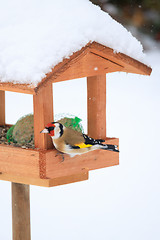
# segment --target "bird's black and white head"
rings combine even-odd
[[[64,128],[64,127],[61,123],[57,122],[50,122],[52,123],[48,123],[46,126],[40,133],[47,133],[54,139],[60,138],[63,134]]]

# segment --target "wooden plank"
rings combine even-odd
[[[115,61],[113,59],[112,61],[109,59],[101,56],[93,52],[94,51],[90,52],[90,48],[88,47],[89,45],[86,46],[79,51],[75,53],[68,59],[64,59],[63,62],[62,62],[55,66],[51,73],[47,74],[46,78],[44,78],[37,88],[39,89],[45,82],[49,81],[54,82],[58,82],[73,79],[80,78],[88,76],[91,76],[103,74],[111,72],[119,71],[123,70],[124,67]]]
[[[50,187],[62,185],[66,184],[73,183],[81,181],[88,180],[88,171],[86,171],[85,169],[80,171],[79,173],[67,176],[60,177],[52,179],[46,179],[34,178],[22,176],[14,175],[3,173],[0,174],[0,180],[9,181],[17,183],[33,185],[45,187]]]
[[[9,91],[28,94],[34,94],[32,95],[36,94],[36,89],[35,87],[28,84],[24,84],[8,83],[4,83],[0,82],[0,90],[5,91]]]
[[[45,152],[46,156],[46,177],[49,178],[54,178],[61,177],[74,174],[78,174],[80,171],[85,169],[86,171],[93,170],[106,167],[117,165],[119,164],[119,153],[105,150],[97,150],[81,155],[73,157],[68,156],[70,155],[65,154],[64,156],[64,160],[62,163],[62,157],[58,155],[59,156],[56,156],[57,152],[57,150],[49,150]],[[106,143],[110,144],[114,144],[118,145],[119,143],[118,139],[113,138],[115,139],[110,139],[106,140]]]
[[[34,150],[28,149],[29,150],[26,149],[18,148],[10,146],[0,144],[0,172],[14,175],[32,177],[32,178],[37,177],[38,179],[39,175],[39,152]]]
[[[117,64],[117,63],[99,55],[91,52],[86,52],[86,54],[81,55],[81,59],[80,56],[77,61],[77,59],[73,59],[67,66],[65,64],[65,69],[62,68],[58,75],[58,73],[56,73],[56,77],[53,82],[57,82],[71,79],[82,78],[82,77],[98,75],[111,72],[121,71],[123,68],[124,67],[119,64]]]
[[[106,47],[98,43],[94,42],[88,46],[90,49],[90,51],[96,54],[106,58],[114,62],[123,66],[123,67],[120,71],[124,72],[140,74],[145,75],[150,75],[152,71],[151,67],[148,66],[139,61],[124,54],[119,52],[119,53],[116,52],[112,49],[108,47]]]
[[[41,179],[37,177],[38,178],[36,178],[20,175],[13,174],[3,173],[4,172],[0,173],[0,180],[14,182],[14,183],[18,183],[30,185],[42,186],[49,187],[49,179]]]
[[[12,183],[12,226],[13,236],[13,240],[29,240],[31,239],[30,226],[30,196],[29,185],[27,185],[16,183]]]
[[[49,187],[57,186],[66,184],[78,182],[86,180],[88,180],[88,171],[87,171],[84,169],[79,172],[75,174],[70,175],[62,177],[59,177],[54,179],[50,179],[49,182]]]
[[[88,77],[87,80],[87,102],[88,118],[87,116],[88,122],[88,135],[94,138],[96,138],[105,139],[106,137],[106,75],[100,75],[98,76]]]
[[[40,83],[39,83],[37,87],[37,91],[47,82],[55,82],[58,77],[62,75],[63,71],[64,72],[72,66],[74,62],[79,62],[81,58],[86,55],[89,51],[88,50],[88,43],[84,48],[83,46],[81,50],[76,52],[69,57],[70,58],[64,59],[63,60],[63,61],[57,64],[52,70],[52,72],[48,73],[45,78],[44,77]],[[75,74],[74,73],[75,69],[74,67],[72,74],[71,72],[71,77],[73,72],[73,77],[69,78],[68,77],[64,79],[65,78],[61,78],[63,79],[58,81],[70,80],[68,79],[74,79]]]
[[[62,162],[61,156],[57,155],[57,149],[43,150],[34,150],[18,148],[7,146],[0,144],[0,179],[20,183],[27,184],[31,184],[39,186],[47,186],[45,187],[60,185],[78,181],[86,180],[88,177],[88,171],[90,170],[117,165],[119,164],[119,153],[115,152],[103,150],[96,150],[80,156],[76,156],[72,158],[66,154],[64,156],[64,162]],[[111,139],[107,138],[106,143],[110,144],[114,144],[118,145],[118,139]],[[40,170],[44,165],[45,169],[45,175],[40,176]],[[41,158],[46,160],[42,163],[42,162]]]
[[[95,68],[98,68],[96,75],[102,75],[109,72],[113,72],[118,71],[134,73],[146,75],[150,75],[152,70],[150,67],[126,55],[121,53],[117,53],[112,49],[110,48],[95,42],[88,44],[79,51],[73,54],[69,59],[65,59],[60,63],[53,68],[51,73],[48,73],[46,77],[39,83],[36,91],[45,83],[50,81],[55,82],[63,81],[71,79],[80,78],[88,76],[95,76]],[[101,65],[102,62],[102,67]]]
[[[50,122],[53,121],[53,96],[52,83],[48,83],[42,87],[38,93],[38,94],[33,96],[34,114],[34,130],[35,146],[36,148],[45,149],[53,148],[53,145],[50,136],[46,134],[40,134],[40,131],[44,129],[45,125]]]
[[[5,125],[5,91],[1,91],[0,89],[0,125]]]
[[[118,71],[134,73],[146,75],[150,75],[152,70],[150,67],[126,55],[121,53],[117,53],[112,49],[98,43],[94,42],[93,43],[89,43],[79,51],[76,52],[71,55],[70,58],[65,59],[54,67],[51,72],[47,74],[45,78],[39,83],[37,87],[32,86],[25,84],[4,83],[0,82],[0,90],[18,92],[31,94],[35,95],[43,85],[47,82],[57,82],[72,79],[95,75],[95,69],[97,66],[89,68],[87,67],[94,65],[96,58],[96,65],[99,64],[97,75],[104,74],[110,72]],[[101,62],[103,63],[102,66],[103,66],[105,61],[105,67],[101,68]]]

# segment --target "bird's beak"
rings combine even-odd
[[[48,129],[46,128],[45,128],[39,133],[49,133]]]

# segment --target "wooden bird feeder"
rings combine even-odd
[[[40,134],[40,132],[48,122],[53,121],[53,98],[52,83],[85,77],[87,77],[88,123],[88,135],[94,138],[99,138],[106,139],[106,143],[119,145],[119,140],[116,138],[106,138],[106,73],[121,71],[122,72],[134,73],[146,75],[150,75],[151,68],[132,58],[121,53],[114,53],[113,49],[106,47],[95,42],[88,44],[79,51],[74,53],[69,59],[65,59],[53,68],[52,72],[47,74],[47,76],[35,87],[26,84],[0,83],[0,125],[5,125],[5,91],[25,93],[33,95],[34,116],[34,127],[35,149],[24,149],[6,145],[0,144],[0,179],[18,183],[29,184],[48,187],[75,182],[88,179],[88,172],[91,170],[120,164],[119,163],[119,154],[116,152],[97,150],[80,156],[76,156],[72,158],[66,155],[64,162],[61,162],[61,156],[56,156],[57,151],[53,146],[50,137],[45,134]]]
[[[57,152],[54,148],[50,137],[45,134],[40,134],[40,132],[48,122],[53,121],[53,98],[52,83],[85,77],[87,77],[87,97],[88,103],[87,107],[88,113],[88,135],[94,138],[99,138],[106,139],[106,143],[119,145],[119,138],[106,138],[106,73],[115,72],[119,71],[147,75],[151,74],[151,68],[121,53],[114,53],[113,49],[106,47],[94,42],[87,45],[79,51],[74,53],[69,59],[65,59],[53,68],[52,72],[47,75],[36,88],[26,84],[0,83],[0,125],[5,125],[5,91],[10,91],[31,94],[33,95],[34,117],[34,129],[35,149],[24,149],[7,145],[0,144],[0,180],[12,181],[12,212],[13,240],[30,240],[30,215],[29,186],[30,184],[50,187],[89,179],[88,178],[88,173],[90,170],[117,165],[119,164],[119,153],[110,151],[96,150],[80,156],[76,156],[72,158],[66,155],[63,163],[60,156],[56,156]]]

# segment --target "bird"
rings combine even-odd
[[[40,133],[45,133],[50,135],[52,139],[53,144],[58,151],[63,154],[64,153],[70,155],[70,157],[75,157],[73,156],[79,155],[98,149],[108,150],[110,151],[119,152],[118,147],[117,145],[105,144],[102,143],[106,141],[102,139],[96,139],[92,138],[87,135],[70,128],[65,127],[64,125],[58,122],[49,122],[45,127]]]

